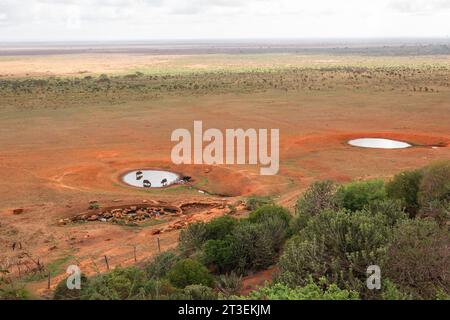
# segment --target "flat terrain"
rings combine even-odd
[[[270,195],[291,209],[300,192],[312,182],[321,179],[345,181],[375,177],[387,178],[400,171],[425,165],[432,161],[450,158],[450,56],[439,51],[420,55],[349,53],[336,55],[331,52],[308,53],[222,53],[156,54],[103,52],[91,53],[1,55],[0,61],[0,244],[4,249],[0,255],[0,266],[27,280],[37,293],[45,291],[46,281],[28,271],[39,258],[58,278],[68,264],[78,262],[87,273],[105,269],[104,256],[108,255],[111,266],[133,264],[135,246],[138,262],[150,257],[158,251],[156,239],[160,237],[161,250],[176,247],[178,230],[154,235],[155,230],[174,221],[164,220],[136,227],[97,222],[61,225],[60,220],[87,211],[90,201],[95,200],[104,207],[120,204],[134,204],[146,201],[170,204],[221,202],[232,205],[249,195]],[[280,128],[280,173],[276,176],[260,176],[256,166],[175,166],[170,162],[171,132],[179,127],[192,130],[193,120],[202,120],[205,128]],[[159,190],[140,190],[123,185],[118,176],[135,168],[159,168],[170,169],[193,177],[193,184],[175,186]],[[359,137],[383,137],[403,140],[414,144],[413,148],[398,150],[363,149],[347,146],[347,140]],[[200,206],[198,210],[190,210],[191,219],[207,219],[225,213],[226,209],[210,210]],[[23,213],[15,215],[12,209],[23,208]],[[12,249],[13,243],[21,243],[21,249]]]

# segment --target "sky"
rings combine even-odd
[[[192,39],[305,38],[349,38],[450,37],[450,0],[19,0],[0,0],[0,41],[40,41],[139,40]]]

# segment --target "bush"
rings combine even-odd
[[[442,201],[440,202],[450,201],[450,161],[441,161],[424,168],[423,173],[423,177],[420,184],[419,197],[419,202],[421,205],[423,207],[433,201]]]
[[[379,200],[386,200],[386,192],[383,180],[367,180],[369,181],[358,182],[354,182],[340,187],[337,192],[337,198],[341,206],[346,209],[353,211],[361,210],[372,202]]]
[[[163,300],[168,299],[178,291],[174,288],[167,279],[151,279],[145,283],[144,288],[145,296],[140,297],[143,298],[153,300]]]
[[[296,204],[295,210],[297,215],[306,215],[311,216],[316,215],[325,210],[335,210],[339,207],[336,195],[337,190],[337,186],[334,182],[329,180],[324,180],[326,181],[314,182],[299,199]]]
[[[261,223],[253,224],[248,221],[245,221],[236,228],[233,233],[232,252],[234,255],[234,270],[241,274],[251,271],[261,270],[270,266],[276,261],[277,253],[277,248],[281,246],[280,240],[274,233],[269,224],[263,224]],[[276,223],[279,223],[279,220],[272,220]]]
[[[167,276],[169,280],[175,287],[180,288],[185,288],[186,286],[196,284],[208,286],[212,286],[214,281],[207,268],[198,262],[189,258],[178,261],[172,269],[168,272]]]
[[[53,295],[53,299],[56,300],[79,300],[82,294],[82,290],[85,290],[88,286],[88,278],[83,274],[82,273],[80,278],[81,282],[81,290],[75,289],[70,290],[67,286],[67,278],[59,282],[56,287]]]
[[[234,295],[238,295],[240,292],[242,288],[242,277],[238,275],[234,272],[229,273],[231,274],[226,274],[218,276],[217,287],[221,293],[227,297]]]
[[[31,296],[29,292],[25,289],[24,285],[15,285],[12,283],[5,283],[0,286],[0,300],[27,300],[31,298]]]
[[[177,255],[172,251],[168,251],[158,254],[153,261],[144,267],[147,277],[151,279],[156,279],[165,277],[167,273],[175,264],[179,259]]]
[[[248,220],[253,223],[264,223],[270,220],[277,219],[283,221],[287,228],[291,219],[291,215],[288,210],[280,206],[272,205],[266,205],[261,207],[250,213]]]
[[[217,299],[217,295],[213,290],[213,289],[207,286],[201,285],[189,285],[184,288],[181,292],[178,292],[172,295],[171,298],[173,300],[215,300]]]
[[[239,220],[227,216],[215,219],[204,225],[205,230],[205,235],[202,239],[207,239],[202,248],[202,261],[207,265],[214,266],[220,273],[234,271],[242,273],[252,270],[257,270],[269,266],[274,263],[278,253],[285,241],[289,233],[289,224],[291,217],[289,211],[281,207],[273,205],[266,205],[250,213],[250,218]]]
[[[117,300],[136,299],[145,297],[145,292],[144,288],[145,284],[145,276],[143,271],[135,267],[122,268],[118,267],[113,270],[113,271],[93,277],[89,280],[87,288],[81,292],[81,299],[90,300]]]
[[[398,223],[398,222],[407,218],[407,216],[403,208],[403,206],[400,200],[393,200],[389,199],[387,200],[383,200],[375,201],[371,203],[367,206],[367,210],[373,214],[373,215],[380,214],[388,220],[386,221],[388,225],[393,226]]]
[[[386,191],[389,198],[393,199],[400,200],[404,206],[410,217],[415,217],[419,209],[419,202],[418,197],[419,189],[421,181],[423,175],[421,170],[415,170],[413,171],[406,171],[399,174],[395,175],[393,179],[387,183],[386,187]]]
[[[450,294],[450,254],[449,247],[450,239],[448,231],[440,228],[435,221],[427,219],[405,220],[398,225],[390,242],[387,252],[387,258],[382,270],[385,276],[394,282],[402,292],[416,299],[434,299],[439,291]]]
[[[305,286],[291,288],[284,284],[278,283],[268,286],[262,288],[251,292],[248,296],[243,298],[254,300],[358,300],[359,298],[358,292],[340,289],[336,284],[324,285],[325,280],[320,281],[318,285],[310,279]]]
[[[188,257],[195,253],[197,250],[201,249],[202,246],[207,239],[207,233],[206,224],[202,222],[197,222],[199,223],[194,223],[189,225],[186,229],[181,230],[179,238],[179,248],[183,255]]]
[[[213,219],[210,222],[206,224],[206,233],[205,237],[209,240],[216,240],[223,239],[232,232],[232,231],[238,223],[236,219],[229,216],[224,216]]]
[[[235,254],[233,251],[233,237],[229,237],[225,240],[208,240],[204,246],[203,254],[204,263],[208,265],[213,264],[217,267],[218,271],[221,273],[231,270],[235,267]]]
[[[411,300],[412,298],[411,296],[400,291],[396,285],[391,281],[387,278],[382,284],[382,291],[381,296],[383,300]]]
[[[386,217],[380,214],[373,214],[367,211],[350,212],[346,210],[335,211],[325,211],[310,219],[306,227],[286,243],[283,254],[279,262],[279,271],[278,280],[292,286],[306,286],[308,277],[312,276],[313,280],[317,281],[324,275],[329,282],[337,283],[340,287],[359,291],[365,288],[366,272],[367,266],[375,264],[380,265],[383,261],[385,254],[385,248],[392,229],[389,225]]]
[[[247,199],[245,203],[248,209],[252,211],[257,209],[262,206],[267,205],[273,205],[274,203],[271,197],[265,196],[254,196],[247,198]]]
[[[434,200],[424,205],[421,209],[421,216],[426,217],[430,217],[434,218],[439,225],[443,227],[445,227],[450,219],[450,201],[442,201]]]

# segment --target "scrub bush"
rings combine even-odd
[[[384,183],[382,180],[367,180],[369,181],[356,182],[350,183],[342,186],[338,189],[337,194],[337,198],[341,206],[346,209],[353,211],[361,210],[372,202],[375,201],[384,200],[387,198]]]
[[[172,269],[168,272],[167,277],[172,285],[178,288],[182,289],[190,285],[202,285],[211,287],[214,283],[213,277],[212,277],[207,268],[197,261],[188,258],[178,261]]]

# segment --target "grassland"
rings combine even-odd
[[[259,56],[234,56],[214,55],[183,58],[147,68],[134,68],[132,73],[121,72],[109,74],[44,76],[26,77],[0,77],[0,107],[39,108],[50,108],[107,103],[113,105],[121,104],[137,101],[149,101],[166,97],[183,97],[232,93],[255,93],[276,90],[287,92],[330,92],[344,90],[375,93],[389,91],[408,93],[422,92],[433,93],[449,89],[450,56],[439,56],[438,60],[428,57],[424,57],[412,59],[400,58],[387,59],[378,57],[353,59],[349,57],[316,56],[310,57],[281,54],[272,54]]]

